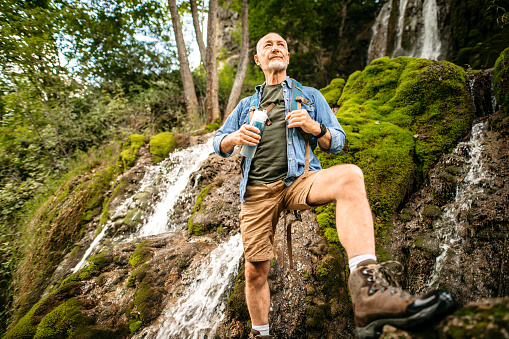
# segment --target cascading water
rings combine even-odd
[[[385,3],[376,19],[372,29],[373,33],[368,50],[367,64],[373,60],[390,54],[390,57],[407,56],[424,58],[436,60],[440,57],[441,51],[441,45],[438,21],[438,8],[436,0],[424,0],[421,7],[413,0],[399,0],[399,4],[397,13],[398,17],[395,18],[396,26],[393,31],[389,31],[390,27],[391,15],[395,15],[393,8],[395,0],[391,0]],[[412,40],[412,47],[403,48],[403,38]],[[408,10],[412,7],[419,8],[419,10],[413,11]],[[388,46],[388,41],[394,41],[394,45]],[[390,34],[394,34],[394,39],[390,39]],[[417,14],[409,14],[414,11]]]
[[[437,258],[431,275],[427,285],[428,288],[437,288],[442,275],[444,264],[451,261],[458,261],[462,253],[463,234],[468,226],[468,221],[459,219],[460,213],[469,210],[475,198],[483,189],[483,182],[489,179],[484,168],[481,156],[483,148],[482,144],[486,123],[482,122],[473,126],[470,140],[466,142],[460,142],[452,153],[451,160],[456,161],[464,162],[466,167],[469,167],[469,171],[458,185],[456,189],[455,200],[446,206],[440,219],[435,222],[434,227],[439,243],[441,253]]]
[[[429,59],[436,60],[438,59],[441,51],[441,45],[440,36],[438,28],[438,17],[437,19],[438,8],[436,0],[425,0],[423,6],[424,32],[421,39],[422,45],[420,53],[416,56]]]
[[[240,233],[230,237],[229,241],[220,245],[199,263],[194,264],[183,274],[182,281],[186,288],[185,294],[160,320],[139,333],[140,338],[201,338],[212,335],[223,318],[227,299],[226,293],[238,272],[239,260],[243,252]],[[170,216],[174,205],[178,198],[187,186],[190,174],[198,170],[204,160],[209,156],[212,146],[212,137],[207,143],[176,151],[170,154],[168,158],[156,165],[149,166],[138,190],[116,209],[112,219],[117,215],[125,215],[128,210],[136,207],[136,196],[150,191],[155,186],[159,192],[157,199],[158,203],[153,208],[154,212],[145,221],[137,233],[129,239],[160,234],[169,231],[174,232],[178,230],[171,226]],[[113,225],[115,221],[108,221],[90,246],[80,263],[74,269],[74,273],[84,266],[88,257],[99,245],[103,239],[109,227]],[[143,218],[136,214],[133,218]]]
[[[167,231],[176,231],[168,217],[172,212],[174,204],[187,185],[190,175],[198,169],[203,161],[209,156],[212,145],[212,138],[205,144],[196,146],[190,149],[186,149],[174,152],[159,165],[151,166],[147,172],[151,178],[146,181],[150,182],[145,186],[157,185],[161,192],[159,201],[154,208],[154,213],[145,223],[138,232],[138,237],[160,234]],[[158,174],[163,174],[161,180],[157,181]]]
[[[150,189],[151,187],[156,186],[159,192],[157,199],[159,202],[155,205],[153,214],[148,218],[144,218],[138,214],[134,215],[133,219],[141,218],[147,220],[138,232],[131,238],[159,234],[169,231],[176,231],[168,227],[170,223],[169,216],[177,199],[185,188],[188,182],[190,174],[198,169],[203,161],[208,157],[211,152],[212,144],[212,137],[206,143],[197,145],[170,153],[168,158],[156,165],[149,166],[143,178],[137,191],[130,197],[125,200],[121,205],[117,207],[113,216],[103,227],[99,235],[97,235],[87,250],[81,261],[74,267],[73,272],[80,270],[85,265],[86,260],[102,241],[108,229],[113,225],[117,215],[125,215],[128,210],[134,207],[135,203],[133,197]]]
[[[184,338],[195,339],[209,337],[213,337],[217,327],[223,318],[226,304],[225,293],[238,272],[239,259],[243,252],[240,233],[231,237],[229,241],[223,244],[210,253],[209,258],[197,268],[192,268],[187,272],[189,284],[185,295],[180,299],[176,305],[166,312],[164,323],[157,333],[156,338],[160,339],[177,338]]]

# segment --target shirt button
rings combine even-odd
[[[289,145],[293,145],[292,144],[291,140],[290,142],[288,142]]]
[[[289,161],[292,161],[292,158],[289,158]]]

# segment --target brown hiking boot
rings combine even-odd
[[[387,266],[392,263],[402,265],[398,262],[389,262],[379,264],[373,260],[367,260],[360,263],[356,269],[351,273],[348,283],[354,311],[354,317],[357,328],[357,332],[360,338],[377,338],[381,335],[384,325],[388,324],[401,329],[410,329],[419,324],[450,312],[455,308],[456,304],[451,295],[444,291],[437,290],[421,296],[415,296],[403,291],[391,277],[392,272]]]
[[[252,338],[259,339],[273,339],[274,337],[275,336],[269,335],[261,335],[259,331],[252,329],[251,330],[251,334]]]

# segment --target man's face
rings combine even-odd
[[[257,54],[254,58],[257,65],[261,67],[263,71],[279,71],[286,70],[289,62],[289,57],[290,55],[287,49],[286,41],[280,36],[274,33],[270,33],[263,37],[257,44]]]

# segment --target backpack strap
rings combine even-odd
[[[303,97],[302,85],[298,81],[291,79],[293,83],[291,93],[292,97],[291,106],[291,111],[298,110],[302,108],[301,103],[307,104],[309,101]],[[286,239],[288,251],[289,263],[290,269],[293,269],[293,261],[291,229],[291,223],[287,223],[287,217],[286,219],[287,210],[284,210],[283,213],[284,217],[283,222],[283,226],[286,231]],[[309,171],[309,158],[310,154],[309,147],[309,138],[308,134],[304,132],[300,127],[298,130],[301,134],[305,141],[305,170],[303,174],[305,177]],[[294,210],[294,212],[296,219],[302,222],[302,219],[298,211]],[[283,258],[284,256],[284,245],[283,247]],[[284,261],[283,263],[283,271],[284,269]]]

